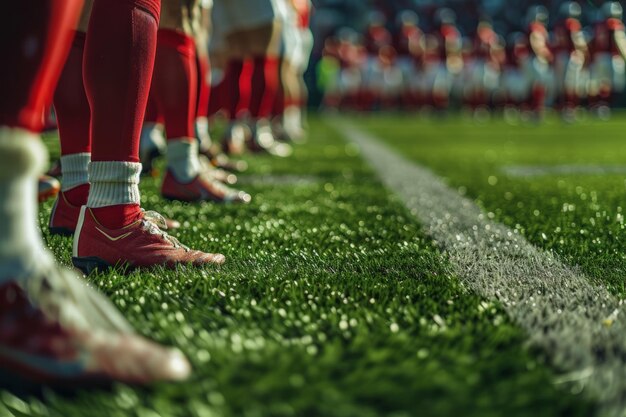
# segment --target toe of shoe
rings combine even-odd
[[[193,264],[199,266],[212,264],[213,265],[221,265],[225,263],[226,259],[224,255],[220,254],[205,253],[197,251],[195,254]]]

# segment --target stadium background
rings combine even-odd
[[[315,42],[309,67],[305,75],[310,94],[309,105],[317,109],[323,98],[317,86],[316,77],[316,67],[321,57],[325,39],[334,34],[341,28],[348,27],[362,34],[367,26],[369,14],[376,9],[385,15],[388,29],[392,32],[396,27],[396,16],[404,10],[412,10],[418,14],[420,28],[425,32],[435,31],[435,15],[437,10],[443,7],[449,7],[457,13],[457,26],[463,36],[470,36],[474,34],[479,18],[485,15],[491,18],[494,30],[503,37],[515,31],[526,31],[526,13],[529,8],[536,5],[544,5],[550,12],[550,30],[559,16],[559,10],[566,0],[546,0],[542,1],[522,0],[356,0],[313,0],[315,11],[312,17],[311,26]],[[581,21],[588,34],[597,17],[605,0],[578,1],[582,9]],[[622,94],[614,103],[620,107],[626,107],[626,95]],[[626,1],[618,1],[622,6],[626,6]]]

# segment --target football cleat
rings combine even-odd
[[[225,257],[220,254],[214,254],[193,250],[183,245],[175,238],[169,235],[164,230],[166,226],[164,218],[156,212],[143,212],[141,218],[131,224],[120,229],[109,229],[98,222],[93,213],[88,207],[83,206],[80,213],[76,231],[74,235],[72,260],[74,265],[86,274],[91,273],[94,269],[103,270],[111,267],[134,268],[144,268],[156,266],[162,266],[168,268],[174,268],[178,265],[186,265],[201,266],[213,264],[217,265],[225,263]]]
[[[60,192],[57,197],[53,206],[48,226],[50,234],[55,235],[70,236],[74,234],[80,212],[80,206],[73,206],[67,199],[64,192]]]
[[[60,159],[52,163],[49,170],[45,174],[52,177],[58,178],[62,176],[62,172],[61,163]]]
[[[256,153],[266,153],[274,156],[285,157],[292,155],[292,148],[289,144],[276,141],[270,123],[264,120],[260,120],[255,125],[252,134],[252,138],[247,142],[249,151]]]
[[[91,383],[98,385],[115,382],[145,384],[161,381],[176,381],[186,379],[191,371],[189,363],[180,351],[163,347],[133,332],[132,328],[110,302],[82,281],[73,272],[53,265],[45,267],[39,265],[40,272],[32,272],[26,277],[11,279],[0,284],[0,367],[3,375],[11,375],[11,379],[63,388],[79,388]]]
[[[76,229],[81,207],[79,206],[72,205],[67,199],[64,192],[60,192],[53,206],[48,226],[49,226],[49,231],[52,235],[71,236],[73,235]],[[172,219],[164,218],[165,222],[165,229],[176,229],[180,228],[180,222]]]
[[[55,178],[45,175],[41,175],[38,180],[38,200],[40,203],[45,201],[56,196],[59,192],[61,188],[60,182]]]
[[[183,183],[177,180],[169,169],[164,178],[161,190],[162,195],[165,199],[186,202],[192,202],[211,201],[219,203],[249,203],[251,200],[251,196],[244,192],[230,188],[213,178],[206,172],[197,176],[190,183]]]
[[[245,151],[245,145],[251,135],[250,129],[244,124],[240,122],[233,122],[228,128],[222,141],[223,152],[228,155],[242,155]]]
[[[233,160],[223,153],[213,155],[203,154],[210,159],[211,163],[214,167],[222,169],[227,171],[239,173],[247,170],[248,166],[247,162],[242,160]]]

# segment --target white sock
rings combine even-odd
[[[138,185],[140,180],[140,175],[142,167],[141,163],[128,162],[122,161],[98,161],[89,163],[89,173],[90,191],[88,199],[87,206],[91,208],[96,208],[114,205],[129,204],[140,204],[140,197]]]
[[[195,139],[187,138],[180,138],[167,141],[167,164],[169,169],[177,180],[183,183],[190,183],[201,171],[201,166],[198,155],[198,144]]]
[[[211,137],[209,131],[209,123],[208,118],[204,117],[197,117],[195,120],[195,132],[199,142],[199,148],[206,151],[210,148],[211,144]]]
[[[61,162],[62,178],[62,191],[65,192],[84,184],[88,184],[88,168],[91,158],[91,153],[78,153],[74,154],[66,155],[60,157]]]
[[[140,136],[140,153],[145,154],[149,153],[155,150],[162,152],[164,149],[166,140],[164,134],[164,127],[161,123],[144,122]]]
[[[0,127],[0,219],[0,282],[10,279],[24,279],[32,275],[32,271],[53,263],[53,258],[45,248],[38,225],[37,178],[44,170],[47,163],[47,151],[37,135],[21,129]]]

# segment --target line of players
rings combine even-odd
[[[481,19],[472,37],[463,37],[457,27],[455,12],[444,7],[436,12],[436,30],[426,34],[420,29],[418,15],[411,11],[404,11],[398,15],[393,31],[389,31],[382,14],[375,12],[370,16],[366,32],[361,36],[351,29],[340,29],[335,36],[326,39],[322,59],[317,67],[319,85],[324,92],[324,105],[331,108],[340,107],[361,110],[393,107],[446,109],[453,103],[470,108],[477,115],[484,115],[491,108],[504,108],[511,111],[526,110],[540,117],[547,105],[560,109],[565,120],[574,120],[576,107],[586,102],[601,118],[608,117],[613,98],[624,90],[625,80],[626,35],[622,21],[622,6],[617,2],[607,2],[600,9],[600,17],[591,30],[584,29],[580,21],[581,9],[577,2],[565,2],[552,32],[548,31],[548,10],[542,6],[532,6],[527,13],[526,31],[511,33],[505,39],[497,34],[487,18]]]
[[[207,121],[211,102],[207,53],[209,4],[199,7],[200,0],[22,0],[3,4],[0,19],[0,52],[7,62],[0,69],[0,247],[0,372],[9,380],[82,387],[87,383],[120,382],[143,384],[164,380],[187,379],[192,368],[183,354],[138,335],[110,302],[82,280],[75,272],[57,264],[42,237],[38,219],[36,180],[47,164],[48,154],[40,139],[46,108],[53,102],[56,111],[61,145],[61,186],[48,225],[49,233],[72,237],[72,264],[86,273],[118,265],[120,274],[135,268],[189,268],[223,264],[227,258],[223,254],[204,252],[214,245],[206,240],[201,251],[189,248],[165,231],[169,223],[160,214],[143,209],[140,197],[141,156],[150,157],[154,137],[162,134],[167,162],[161,192],[163,198],[193,202],[249,202],[250,196],[225,186],[218,170],[239,168],[223,155],[221,147],[209,142]],[[215,0],[214,12],[220,6],[225,13],[213,23],[230,22],[224,31],[228,61],[253,60],[252,77],[248,80],[251,135],[242,143],[251,150],[269,152],[276,148],[275,131],[268,125],[271,117],[281,120],[279,74],[288,58],[278,39],[287,20],[281,18],[277,6],[292,7],[288,0]],[[225,96],[245,91],[241,75],[233,77]],[[227,134],[225,150],[233,151],[232,141]],[[55,193],[47,190],[45,198]]]

